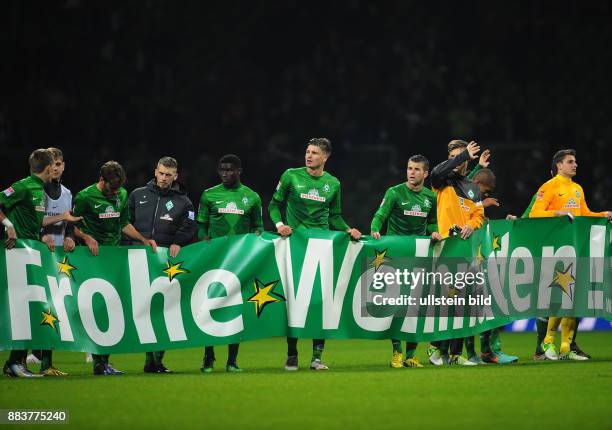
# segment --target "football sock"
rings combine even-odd
[[[401,341],[396,339],[391,339],[393,351],[395,354],[396,352],[401,353],[402,353]]]
[[[573,338],[576,326],[576,318],[570,318],[564,317],[561,322],[561,330],[562,332],[560,349],[559,350],[560,354],[565,354],[570,351],[570,347],[571,339]]]
[[[235,343],[237,344],[229,344],[228,347],[228,357],[227,364],[230,365],[236,365],[237,357],[239,348],[239,344]]]
[[[287,344],[288,348],[287,353],[288,356],[297,356],[298,354],[297,348],[298,338],[292,337],[287,337]]]
[[[545,338],[547,333],[548,322],[548,318],[536,318],[537,337],[536,354],[542,355],[544,352],[542,348],[541,345]]]
[[[47,370],[48,368],[52,367],[52,351],[50,350],[42,350],[41,371]]]
[[[555,336],[562,319],[561,317],[550,317],[548,321],[547,329],[547,333],[545,339],[544,338],[544,343],[550,344],[555,342]]]
[[[414,358],[418,344],[419,343],[413,342],[406,342],[406,359]]]
[[[469,336],[465,338],[465,346],[468,357],[471,357],[476,355],[475,348],[475,337],[473,336]]]

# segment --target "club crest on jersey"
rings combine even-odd
[[[327,193],[331,192],[330,191],[330,187],[329,184],[326,183],[323,188],[323,191]]]
[[[246,206],[248,203],[248,199],[245,195],[242,199],[243,206],[244,205]]]
[[[576,198],[580,199],[580,194],[578,190],[576,190],[575,193]]]
[[[236,203],[234,202],[228,202],[225,208],[220,208],[218,209],[218,213],[236,214],[240,215],[244,215],[244,210],[238,209]]]
[[[411,210],[404,210],[404,215],[409,216],[425,217],[427,216],[427,212],[423,212],[420,205],[416,204],[412,206]]]
[[[116,218],[120,217],[120,212],[116,212],[112,206],[107,206],[104,212],[99,214],[99,218],[101,219]]]
[[[170,200],[165,204],[167,205],[165,205],[168,211],[170,211],[174,206],[173,202]]]
[[[315,200],[313,201],[325,202],[327,198],[319,196],[318,190],[313,188],[309,190],[307,194],[305,193],[301,193],[300,196],[302,199]]]
[[[469,192],[467,193],[469,198],[472,199],[473,199],[475,195],[473,191],[471,189],[467,191]]]
[[[571,209],[579,209],[580,207],[580,205],[573,199],[575,198],[570,198],[568,202],[564,205],[564,208]]]
[[[424,202],[424,206],[427,208],[430,208],[431,206],[431,205],[430,201],[426,199]]]
[[[10,197],[13,193],[14,195],[14,189],[11,187],[10,187],[6,189],[2,192],[4,193],[6,197]]]

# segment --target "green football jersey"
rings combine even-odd
[[[98,188],[96,183],[78,192],[74,200],[74,216],[83,216],[83,220],[76,225],[85,233],[92,236],[100,245],[115,246],[120,244],[122,229],[129,224],[128,193],[124,188],[119,188],[118,194],[108,199]]]
[[[340,183],[338,179],[326,172],[318,177],[309,175],[305,167],[286,170],[282,175],[269,205],[269,211],[270,217],[275,224],[282,222],[281,209],[282,204],[286,206],[286,224],[293,228],[306,228],[345,231],[350,228],[341,216],[341,196]]]
[[[29,239],[40,240],[40,235],[43,219],[45,215],[45,204],[44,181],[34,174],[12,184],[13,185],[0,193],[0,205],[4,208],[6,217],[13,223],[18,239]],[[5,235],[4,228],[1,228],[2,235]]]
[[[430,189],[423,186],[419,192],[412,191],[404,182],[388,189],[380,206],[376,212],[371,223],[371,232],[379,232],[386,221],[388,221],[387,231],[387,235],[414,235],[425,236],[437,231],[436,196]]]
[[[260,196],[250,188],[242,184],[232,188],[220,184],[203,192],[201,196],[197,219],[199,227],[198,238],[202,238],[207,236],[212,238],[230,235],[243,234],[259,231],[263,231],[262,208]]]

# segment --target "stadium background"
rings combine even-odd
[[[3,162],[2,184],[9,184],[26,173],[26,156],[36,147],[58,146],[65,151],[67,166],[64,181],[74,192],[96,181],[99,165],[112,158],[126,166],[128,191],[150,180],[155,163],[162,155],[174,155],[180,162],[180,176],[196,205],[202,190],[218,183],[215,164],[220,156],[231,151],[243,158],[243,181],[260,193],[266,205],[283,170],[302,165],[306,140],[316,136],[329,136],[335,148],[327,169],[342,181],[345,219],[365,232],[386,188],[402,181],[407,157],[421,152],[435,164],[446,158],[445,145],[452,138],[474,139],[493,152],[492,167],[499,180],[495,194],[503,205],[487,214],[493,219],[522,213],[539,185],[547,179],[552,155],[557,149],[571,147],[578,150],[578,176],[593,210],[612,209],[612,177],[608,170],[612,132],[612,88],[609,84],[609,65],[612,61],[612,5],[604,0],[563,5],[553,2],[505,2],[491,8],[488,2],[448,2],[434,7],[415,1],[374,3],[356,0],[340,2],[191,2],[147,1],[86,2],[77,0],[39,2],[11,0],[0,5],[2,96],[0,100],[0,155]],[[512,330],[532,329],[533,322],[514,322]],[[600,321],[591,327],[611,327],[608,322]],[[266,229],[273,228],[265,215]]]

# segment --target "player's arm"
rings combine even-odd
[[[253,233],[259,234],[264,231],[263,223],[262,210],[262,204],[261,199],[258,194],[256,196],[255,203],[251,209],[250,218],[250,231]]]
[[[551,208],[554,197],[554,190],[550,184],[546,183],[540,187],[536,195],[536,199],[533,205],[529,214],[529,218],[553,217],[563,215],[568,213],[568,211],[561,211]]]
[[[201,195],[200,200],[198,211],[198,214],[196,219],[197,223],[197,240],[209,240],[210,238],[209,234],[210,214],[209,202],[207,198],[206,191],[203,191]]]
[[[599,217],[606,217],[610,218],[610,214],[606,211],[598,212],[594,212],[590,210],[586,202],[586,200],[584,192],[581,186],[580,188],[580,196],[581,194],[580,203],[580,215],[582,216]]]
[[[73,216],[70,211],[66,211],[60,215],[50,216],[44,216],[42,224],[43,227],[47,227],[59,222],[76,223],[82,220],[82,217]]]
[[[332,230],[343,231],[347,232],[351,237],[353,239],[358,241],[361,237],[361,233],[358,229],[350,227],[345,221],[341,215],[341,191],[339,186],[338,191],[335,195],[333,199],[330,203],[330,210],[328,222],[330,227]]]
[[[196,234],[198,228],[195,219],[195,209],[191,201],[188,197],[185,197],[185,206],[176,231],[172,240],[172,242],[169,248],[169,255],[173,258],[177,256],[182,246],[188,245]]]
[[[371,236],[376,239],[381,239],[380,231],[390,215],[393,207],[395,203],[395,194],[392,189],[388,189],[385,193],[384,197],[371,222]]]
[[[156,242],[152,239],[147,239],[139,232],[135,228],[130,221],[130,217],[128,205],[126,200],[125,203],[121,209],[120,216],[120,221],[121,229],[122,233],[129,237],[130,239],[138,241],[142,243],[143,245],[151,247],[153,252],[156,253],[157,251],[157,246]]]
[[[14,226],[5,214],[3,210],[8,210],[23,199],[27,197],[27,190],[23,187],[16,183],[0,193],[0,221],[6,230],[7,239],[5,241],[5,246],[7,249],[11,249],[16,245],[17,235]]]
[[[292,228],[283,223],[281,212],[281,208],[286,202],[287,195],[290,190],[290,176],[289,171],[285,171],[281,177],[274,193],[268,207],[268,213],[277,230],[277,232],[283,236],[289,236],[292,232]]]
[[[480,155],[479,162],[466,177],[471,181],[476,174],[476,173],[482,169],[488,167],[490,163],[489,159],[491,154],[490,155],[490,150],[487,149]]]
[[[437,188],[443,188],[445,181],[455,168],[474,157],[475,158],[479,148],[475,142],[470,142],[467,149],[459,154],[455,157],[447,160],[435,166],[432,170],[430,175],[432,187]]]

